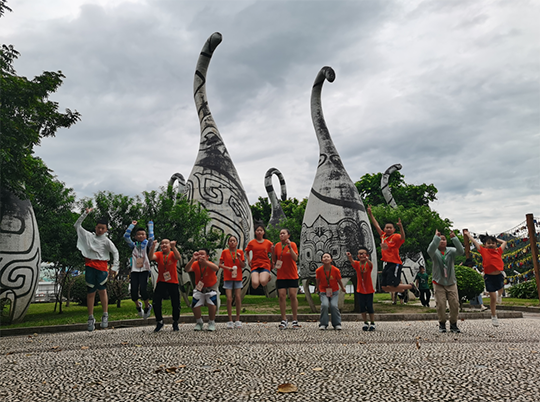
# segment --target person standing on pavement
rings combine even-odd
[[[425,307],[431,307],[429,306],[431,294],[428,281],[429,277],[425,270],[424,266],[420,266],[419,271],[416,275],[414,279],[419,290],[420,294],[420,298],[421,304]]]
[[[322,256],[322,261],[323,265],[316,270],[316,288],[320,293],[320,298],[321,304],[319,326],[319,330],[327,330],[329,319],[328,315],[330,311],[332,323],[335,330],[341,330],[341,316],[338,305],[339,289],[341,288],[344,293],[346,290],[342,283],[342,279],[341,274],[338,268],[332,265],[333,260],[330,253],[324,253]]]
[[[450,313],[450,330],[455,333],[461,332],[457,326],[457,322],[459,309],[459,298],[454,265],[456,255],[464,255],[464,247],[453,232],[449,233],[452,242],[455,247],[447,247],[447,238],[436,229],[433,239],[428,247],[427,251],[433,262],[432,274],[432,278],[439,324],[439,332],[446,333],[446,303],[448,302]]]

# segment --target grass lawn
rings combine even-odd
[[[87,307],[71,303],[70,307],[63,306],[63,314],[54,311],[54,303],[34,303],[30,305],[23,323],[4,325],[4,316],[0,328],[10,328],[85,323],[87,319]],[[386,293],[374,294],[374,305],[375,313],[420,313],[435,312],[435,308],[425,308],[419,305],[392,305],[390,301],[390,295]],[[264,296],[252,296],[248,295],[243,299],[242,314],[279,314],[279,308],[278,299],[269,299]],[[115,305],[109,305],[109,321],[140,318],[137,313],[133,302],[129,299],[122,301],[120,309]],[[502,305],[523,306],[539,306],[539,301],[535,299],[526,299],[504,298]],[[300,314],[309,314],[311,311],[304,294],[298,295]],[[354,296],[349,293],[345,298],[344,313],[353,312]],[[172,312],[170,301],[163,300],[163,316],[170,316]],[[192,316],[191,310],[181,299],[181,316]],[[225,295],[221,295],[221,302],[220,315],[226,315],[226,300]],[[101,318],[102,310],[101,304],[95,307],[95,315],[97,320]],[[320,305],[318,294],[313,296],[316,306]],[[287,302],[287,313],[290,314],[290,303]],[[489,298],[484,298],[484,303],[489,306]],[[203,307],[203,315],[207,315],[207,309]],[[154,323],[153,313],[150,319]],[[233,305],[233,316],[236,309]]]

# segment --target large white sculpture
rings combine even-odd
[[[199,151],[194,166],[186,184],[186,193],[189,199],[197,201],[208,211],[211,220],[208,230],[218,230],[224,237],[223,248],[227,243],[228,238],[233,234],[238,240],[238,247],[244,249],[254,236],[251,209],[244,189],[239,176],[211,114],[206,95],[206,79],[209,63],[215,49],[223,41],[220,33],[216,32],[210,36],[203,47],[198,60],[194,78],[194,99],[199,118],[201,131]],[[243,271],[243,295],[248,290],[250,283],[250,270],[247,264]]]
[[[309,294],[309,278],[314,278],[316,269],[321,265],[321,257],[324,252],[329,252],[333,258],[333,264],[339,268],[345,281],[352,277],[355,273],[346,255],[347,250],[355,256],[359,246],[365,246],[369,251],[374,267],[372,274],[373,280],[376,284],[377,270],[377,258],[375,244],[367,213],[357,189],[347,173],[332,140],[324,119],[321,103],[321,92],[325,79],[333,83],[336,75],[331,67],[323,67],[318,74],[313,85],[311,97],[311,112],[320,152],[319,161],[313,185],[309,196],[303,221],[300,246],[300,260],[299,269],[308,301],[314,311],[314,305]]]
[[[31,203],[27,200],[23,201],[10,193],[3,193],[2,206],[2,212],[0,224],[0,299],[7,299],[11,300],[10,321],[14,323],[22,321],[34,296],[39,277],[41,258],[40,238],[36,220]]]

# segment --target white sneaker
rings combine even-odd
[[[491,318],[492,322],[492,325],[496,327],[500,326],[499,325],[498,318],[496,316],[492,316]]]
[[[108,313],[103,313],[101,321],[101,329],[104,329],[108,327]]]
[[[338,330],[342,330],[342,326],[340,325],[336,325],[334,328],[334,329],[340,331]]]
[[[227,324],[226,328],[229,329],[234,329],[234,323],[232,321],[228,321],[230,322],[227,322]]]
[[[93,315],[90,315],[88,319],[88,331],[94,331],[95,327],[95,319]]]
[[[242,328],[242,323],[241,321],[237,321],[234,323],[234,327],[240,329],[238,328]]]
[[[142,310],[142,305],[141,301],[137,301],[137,305],[136,309],[138,313],[138,315],[142,318],[144,315],[143,308]]]
[[[326,326],[322,325],[319,325],[319,330],[326,330]]]
[[[143,317],[144,319],[148,319],[151,313],[152,309],[152,304],[149,304],[148,308],[145,308],[144,310]]]
[[[501,304],[502,302],[502,295],[498,294],[497,297],[497,304]]]

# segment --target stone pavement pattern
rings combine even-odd
[[[279,331],[276,323],[249,323],[239,330],[227,330],[224,324],[218,324],[216,333],[193,331],[193,324],[180,325],[180,332],[173,332],[169,324],[157,335],[151,326],[83,332],[0,338],[0,400],[16,401],[255,401],[540,401],[540,320],[533,318],[501,320],[501,327],[494,328],[489,320],[472,320],[459,322],[462,334],[438,334],[435,321],[397,322],[379,322],[376,332],[363,332],[359,322],[345,322],[343,331],[319,331],[315,323],[303,323],[303,329]],[[293,383],[298,387],[298,394],[277,394],[278,384]],[[176,372],[166,373],[163,368],[179,367]]]

